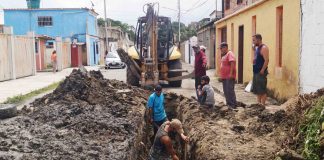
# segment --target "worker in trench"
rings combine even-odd
[[[179,158],[176,154],[176,152],[174,148],[173,149],[172,141],[169,135],[173,132],[177,132],[186,143],[190,142],[189,141],[189,137],[185,136],[181,121],[177,119],[172,119],[171,121],[167,121],[162,124],[158,130],[155,137],[154,142],[150,150],[149,156],[149,160],[179,160]]]
[[[148,118],[150,123],[153,124],[154,132],[154,137],[159,128],[163,123],[167,121],[167,117],[164,106],[164,95],[162,92],[162,87],[159,85],[157,85],[154,90],[154,94],[153,92],[149,97],[147,105],[148,109],[148,113],[147,118]]]

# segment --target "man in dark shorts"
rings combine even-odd
[[[269,55],[269,51],[268,47],[264,44],[262,42],[262,36],[259,34],[257,34],[253,36],[253,42],[255,49],[253,65],[253,73],[252,92],[257,95],[257,99],[259,104],[265,105],[265,104],[267,97],[267,77],[268,73]]]

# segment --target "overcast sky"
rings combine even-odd
[[[119,20],[132,25],[135,25],[138,17],[144,15],[143,10],[143,5],[147,3],[159,2],[160,6],[160,15],[171,17],[172,21],[177,21],[177,0],[107,0],[107,16],[112,19]],[[198,21],[203,18],[209,17],[209,15],[216,7],[216,0],[181,0],[181,9],[182,13],[181,17],[181,21],[187,24],[193,21]],[[99,17],[104,17],[104,0],[41,0],[41,8],[75,8],[86,7],[91,8],[91,1],[95,4],[94,8],[97,13],[99,13]],[[26,0],[0,0],[0,5],[4,8],[27,8]],[[221,0],[217,0],[219,4],[218,7],[220,11],[220,4]]]

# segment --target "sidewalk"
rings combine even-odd
[[[256,96],[251,93],[245,92],[245,87],[241,84],[236,84],[235,87],[235,92],[237,99],[237,101],[244,103],[246,105],[257,104]],[[210,83],[213,87],[215,91],[216,92],[224,96],[223,87],[222,83],[218,81],[218,77],[215,76],[215,69],[209,69],[211,70],[207,70],[207,75],[210,77],[211,81]]]
[[[258,103],[257,100],[256,96],[252,93],[244,91],[245,87],[243,84],[236,84],[235,87],[235,91],[237,99],[237,101],[242,103],[246,105],[256,104]],[[207,69],[207,74],[210,78],[210,83],[213,87],[216,93],[218,93],[224,97],[222,82],[218,82],[218,77],[215,76],[215,69],[209,69],[208,71]],[[266,103],[269,108],[270,109],[274,107],[279,107],[275,104],[277,104],[276,100],[269,98],[268,97],[268,101]],[[190,71],[194,70],[193,66],[189,64],[183,63],[183,68],[188,69],[186,70]]]
[[[74,68],[68,68],[54,74],[55,73],[49,72],[37,72],[35,76],[31,76],[8,81],[0,82],[0,103],[2,103],[7,100],[7,98],[15,96],[22,94],[26,94],[31,92],[32,91],[46,87],[52,84],[53,83],[58,82],[62,80],[71,73]],[[88,70],[97,70],[100,68],[96,66],[87,67],[84,67]]]

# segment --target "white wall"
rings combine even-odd
[[[186,64],[187,63],[189,63],[189,41],[185,41],[185,53],[182,53],[186,56],[184,56]]]
[[[192,46],[199,44],[198,43],[198,39],[195,35],[193,38],[192,36],[189,40],[190,46],[190,64],[194,65],[195,58],[195,54],[192,48]]]
[[[324,14],[323,10],[324,6],[324,0],[301,0],[302,8],[301,42],[301,46],[302,46],[301,50],[300,71],[300,93],[308,93],[313,92],[320,88],[324,88],[324,26]]]
[[[4,23],[4,14],[3,9],[0,8],[0,25],[3,25]]]

